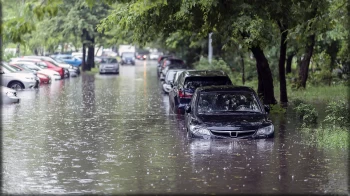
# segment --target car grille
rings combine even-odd
[[[236,138],[240,138],[251,137],[253,134],[254,136],[255,130],[249,130],[235,131],[219,130],[211,130],[211,132],[214,136],[223,137]]]

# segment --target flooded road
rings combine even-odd
[[[297,128],[300,125],[293,114],[288,113],[286,117],[272,116],[276,131],[274,139],[246,140],[192,140],[187,138],[182,117],[169,113],[168,97],[162,94],[157,78],[155,62],[139,62],[134,66],[121,66],[120,75],[85,75],[55,82],[47,86],[43,86],[37,91],[25,91],[17,93],[21,100],[19,104],[2,106],[2,130],[3,192],[13,194],[44,193],[67,194],[106,193],[110,194],[133,193],[297,193],[348,193],[348,149],[324,149],[306,144]]]

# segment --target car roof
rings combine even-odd
[[[220,92],[224,91],[228,92],[233,91],[244,91],[255,92],[252,88],[245,86],[227,85],[219,85],[215,86],[206,86],[198,87],[196,90],[199,92]]]
[[[189,71],[185,71],[181,74],[184,74],[185,77],[209,77],[222,76],[226,76],[227,78],[227,74],[223,71],[209,70],[187,70]]]

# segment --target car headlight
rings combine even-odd
[[[211,132],[207,129],[202,127],[191,125],[190,128],[191,132],[196,135],[211,135]]]
[[[268,126],[258,129],[257,133],[256,134],[256,135],[263,136],[269,135],[274,132],[274,127],[275,126],[271,125],[269,126]]]
[[[16,93],[14,92],[6,92],[6,95],[10,97],[15,96],[16,96]]]

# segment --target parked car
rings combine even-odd
[[[75,67],[80,67],[82,63],[82,60],[74,56],[70,55],[56,55],[55,58],[56,60],[60,60],[65,62],[66,63],[71,65]]]
[[[25,71],[29,72],[30,71],[36,74],[40,81],[40,84],[47,84],[51,83],[51,77],[49,75],[36,71],[38,70],[29,69],[27,66],[23,65],[25,66],[20,66],[21,62],[17,62],[19,63],[10,63],[9,65],[17,71]]]
[[[56,71],[49,69],[48,69],[47,65],[43,62],[36,63],[32,62],[21,62],[17,63],[17,65],[22,67],[26,67],[34,71],[37,71],[37,73],[42,73],[47,75],[50,76],[52,80],[57,80],[61,79],[61,75]]]
[[[162,70],[160,77],[160,80],[164,80],[164,79],[166,75],[169,70],[178,69],[188,69],[187,65],[186,65],[183,63],[179,64],[181,63],[172,63],[168,65]]]
[[[38,86],[38,81],[33,73],[25,72],[18,72],[10,67],[10,66],[3,62],[2,61],[0,68],[1,68],[0,73],[1,73],[2,85],[13,89],[26,89],[33,88],[37,86]]]
[[[168,58],[170,58],[173,56],[171,55],[161,55],[160,57],[159,55],[158,61],[157,72],[157,76],[160,77],[161,70],[161,66],[162,66],[164,60]]]
[[[122,52],[121,59],[121,65],[128,64],[135,65],[135,53],[131,52],[124,52],[123,54]]]
[[[169,66],[176,67],[179,69],[182,68],[186,67],[185,63],[182,59],[172,58],[165,58],[162,62],[162,63],[159,69],[159,75],[160,73],[159,77],[164,77],[166,73],[164,71],[165,68]]]
[[[165,93],[169,93],[173,86],[173,81],[175,76],[177,72],[181,72],[186,70],[184,69],[172,69],[168,71],[163,81],[164,81],[162,85],[163,92]]]
[[[161,53],[155,52],[153,52],[149,54],[149,59],[152,60],[157,60],[159,57]]]
[[[1,104],[20,103],[18,102],[20,102],[20,98],[16,96],[18,95],[17,94],[16,90],[3,86],[1,86],[1,91],[2,95]]]
[[[119,74],[119,64],[116,58],[110,57],[112,58],[102,58],[99,68],[99,72],[100,74],[107,73],[114,73]]]
[[[273,137],[274,133],[274,126],[268,118],[269,107],[262,104],[254,90],[248,87],[240,86],[233,86],[211,86],[197,88],[190,104],[186,106],[185,123],[186,128],[190,136],[207,139],[212,138],[266,138]]]
[[[177,80],[175,81],[173,89],[169,93],[169,102],[170,106],[174,111],[178,111],[180,108],[180,112],[182,112],[184,108],[191,100],[193,94],[196,88],[203,86],[220,85],[233,85],[230,79],[224,71],[219,71],[201,70],[203,71],[183,71],[179,76]]]
[[[45,61],[47,61],[55,65],[63,68],[68,70],[68,72],[66,71],[65,77],[67,77],[68,73],[71,76],[75,76],[80,74],[80,70],[79,67],[75,67],[71,65],[66,63],[63,61],[59,59],[55,59],[50,57],[44,56],[25,56],[22,58],[29,59],[35,59]]]

